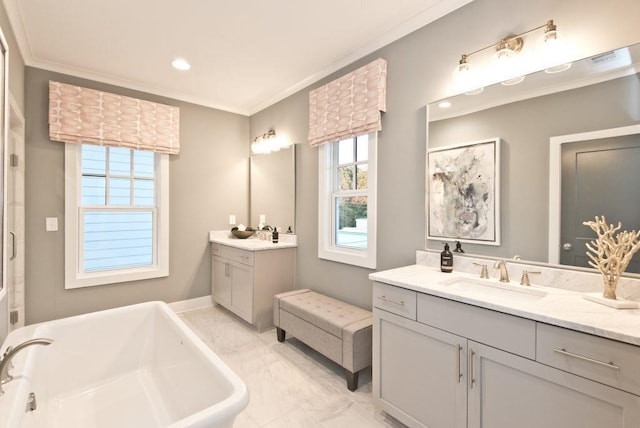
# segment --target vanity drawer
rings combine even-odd
[[[640,396],[640,347],[596,336],[538,322],[537,329],[537,347],[536,360],[541,363],[621,389]]]
[[[373,306],[380,309],[393,313],[412,320],[416,320],[416,292],[399,287],[376,282],[373,283]]]
[[[534,321],[475,306],[425,294],[419,294],[417,299],[417,321],[470,339],[505,351],[531,359],[535,359],[536,333],[536,322]]]
[[[254,252],[215,243],[211,243],[211,254],[217,256],[246,265],[250,266],[254,266]]]

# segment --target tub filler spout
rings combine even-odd
[[[11,361],[17,353],[26,348],[33,345],[42,345],[47,346],[54,342],[54,340],[46,338],[36,338],[24,342],[14,347],[9,346],[2,357],[0,357],[0,396],[4,393],[2,385],[7,383],[13,379],[13,376],[8,372],[12,367]]]

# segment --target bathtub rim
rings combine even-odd
[[[55,327],[55,323],[72,323],[99,317],[117,315],[118,312],[126,312],[151,308],[158,310],[169,319],[192,344],[193,349],[212,364],[229,384],[231,392],[227,397],[212,405],[171,423],[168,427],[199,426],[209,426],[213,423],[231,423],[247,406],[249,402],[249,392],[245,384],[235,372],[210,348],[201,339],[169,306],[165,301],[149,301],[140,303],[92,312],[38,323],[19,328],[11,332],[0,346],[0,352],[4,352],[8,345],[14,346],[26,340],[45,335],[47,330]],[[39,348],[35,347],[16,356],[13,372],[16,376],[15,380],[2,386],[7,392],[4,397],[12,396],[7,420],[11,420],[15,412],[23,413],[24,404],[22,400],[28,390],[32,389],[31,384],[32,380],[28,374],[23,375],[35,351]],[[15,390],[15,393],[8,394],[9,389]]]

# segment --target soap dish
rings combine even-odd
[[[604,298],[601,293],[587,293],[583,295],[584,299],[591,301],[617,309],[635,309],[640,307],[640,305],[638,302],[624,299],[612,299]]]

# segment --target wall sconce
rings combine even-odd
[[[492,73],[494,79],[500,81],[505,85],[512,85],[522,82],[526,73],[521,60],[517,62],[517,57],[524,47],[526,37],[539,30],[545,30],[542,39],[544,48],[542,60],[545,71],[551,73],[567,70],[572,65],[568,63],[561,63],[563,50],[558,37],[557,27],[552,19],[545,24],[517,35],[510,35],[496,43],[467,54],[463,54],[455,71],[454,78],[457,88],[470,95],[481,92],[486,83],[479,78],[470,65],[470,58],[491,49],[495,50],[495,68]]]
[[[266,154],[283,149],[290,147],[292,144],[281,137],[277,136],[274,129],[270,129],[269,131],[261,135],[256,137],[251,145],[251,150],[252,154]]]

